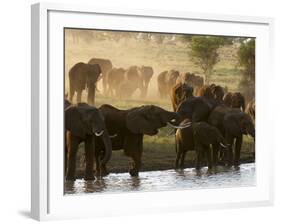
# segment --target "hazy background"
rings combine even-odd
[[[157,77],[159,73],[165,70],[175,69],[181,73],[188,72],[193,72],[204,77],[202,70],[190,59],[190,45],[191,35],[160,34],[152,33],[128,32],[106,31],[71,29],[65,29],[65,91],[68,92],[68,73],[72,66],[79,62],[83,62],[87,63],[92,57],[110,59],[114,67],[122,67],[126,69],[130,66],[135,65],[139,66],[144,65],[153,67],[154,73],[149,85],[148,92],[148,96],[146,100],[163,106],[168,109],[171,109],[170,99],[162,100],[159,101],[157,89]],[[242,77],[242,68],[239,66],[237,54],[240,45],[238,41],[231,45],[223,46],[218,50],[219,56],[219,61],[215,66],[213,73],[210,80],[218,85],[227,86],[229,91],[241,91],[239,84]],[[98,84],[98,90],[96,100],[97,104],[106,103],[101,101],[106,101],[120,107],[125,107],[121,102],[111,101],[111,99],[105,98],[101,95],[102,89],[101,80]],[[134,93],[134,100],[139,101],[139,90]],[[82,99],[86,100],[85,90]]]

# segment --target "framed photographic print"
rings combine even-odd
[[[273,148],[270,133],[265,132],[271,121],[267,99],[270,95],[270,83],[273,39],[272,41],[273,20],[269,18],[178,12],[115,9],[98,9],[93,7],[39,3],[32,6],[32,195],[32,217],[39,220],[66,218],[110,216],[132,214],[164,212],[177,212],[196,209],[255,206],[272,204],[273,198],[272,154]]]

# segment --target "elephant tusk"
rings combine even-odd
[[[227,148],[227,146],[220,142],[219,144],[224,148]]]
[[[191,126],[192,122],[189,122],[182,125],[177,126],[175,125],[170,124],[172,123],[167,122],[167,125],[175,129],[183,129]]]
[[[117,137],[117,134],[115,134],[111,135],[108,137],[113,138]]]
[[[104,133],[104,130],[103,130],[99,132],[95,132],[95,135],[99,137],[100,136]]]

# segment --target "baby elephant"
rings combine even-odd
[[[202,156],[205,152],[207,154],[207,158],[208,168],[211,169],[213,164],[216,165],[217,163],[218,153],[218,149],[221,147],[228,151],[228,145],[227,145],[225,140],[221,133],[220,132],[216,127],[212,126],[205,122],[198,122],[192,124],[193,134],[194,145],[196,152],[196,169],[200,169],[202,160]],[[210,145],[212,145],[212,149],[211,151]]]

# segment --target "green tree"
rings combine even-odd
[[[248,80],[249,81],[254,81],[255,79],[255,39],[250,39],[250,40],[242,42],[240,47],[238,51],[239,64],[244,68],[244,79]]]
[[[242,41],[238,51],[238,55],[239,63],[243,68],[243,76],[240,82],[240,88],[241,88],[244,95],[248,100],[254,97],[255,93],[255,39],[251,38],[253,39],[249,39]]]
[[[227,44],[232,44],[232,42],[233,38],[224,37],[206,36],[193,36],[191,40],[191,48],[190,55],[194,63],[200,67],[205,75],[205,79],[206,83],[208,83],[210,77],[213,72],[213,69],[215,65],[219,60],[219,58],[218,49],[223,46]]]

